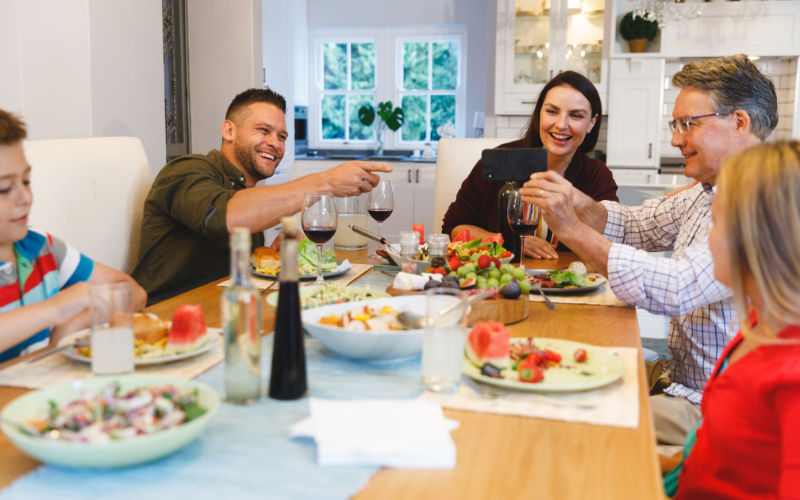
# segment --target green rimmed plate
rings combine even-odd
[[[325,285],[309,285],[307,286],[300,287],[299,291],[302,305],[303,296],[312,295],[322,288]],[[365,299],[358,299],[361,300],[367,300],[390,297],[388,293],[371,288],[370,291],[373,296]],[[267,304],[276,309],[278,304],[278,293],[272,293],[266,297]],[[354,291],[363,291],[363,288],[347,287]],[[320,306],[325,305],[331,305],[329,304],[320,304]]]
[[[121,376],[97,377],[28,393],[15,399],[5,406],[0,414],[0,428],[21,451],[40,461],[69,467],[116,468],[132,466],[156,460],[178,451],[199,436],[205,429],[220,406],[220,397],[214,389],[202,383],[170,377],[143,375],[127,375]],[[189,422],[174,428],[126,440],[119,440],[101,444],[79,443],[52,440],[23,433],[15,424],[20,424],[31,418],[38,418],[47,408],[50,400],[61,406],[80,397],[82,391],[95,394],[114,381],[119,382],[122,390],[171,384],[182,394],[198,389],[200,406],[208,410],[203,415]]]
[[[480,369],[465,357],[463,363],[463,373],[473,379],[483,383],[514,390],[541,392],[574,392],[594,389],[608,385],[620,379],[625,371],[624,363],[617,355],[603,348],[569,340],[547,338],[532,338],[538,349],[551,350],[562,356],[562,367],[548,369],[544,371],[544,381],[537,383],[520,382],[516,371],[504,370],[504,378],[499,379],[482,375]],[[575,362],[573,356],[576,349],[585,349],[588,359],[582,363]],[[511,338],[511,344],[527,343],[528,339],[523,337]]]

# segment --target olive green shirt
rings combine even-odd
[[[229,234],[226,221],[227,203],[236,192],[246,188],[244,175],[221,152],[213,150],[207,155],[184,155],[168,163],[157,176],[145,200],[138,263],[131,275],[148,293],[148,305],[153,304],[227,276],[230,272]],[[253,248],[264,245],[264,234],[260,232],[252,235]]]

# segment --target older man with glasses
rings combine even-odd
[[[715,192],[716,177],[726,157],[765,140],[778,123],[776,92],[773,83],[744,54],[688,64],[673,77],[673,85],[681,89],[676,101],[670,126],[673,134],[671,144],[680,150],[685,159],[685,175],[696,180],[695,184],[659,199],[649,200],[641,207],[625,207],[613,202],[594,202],[561,177],[551,172],[535,174],[522,190],[524,200],[542,207],[547,224],[559,238],[594,269],[607,276],[612,290],[620,300],[671,318],[668,342],[671,357],[665,394],[650,398],[658,441],[664,444],[683,445],[686,434],[699,419],[703,387],[732,333],[731,324],[736,318],[731,291],[715,280],[711,255],[708,248],[708,231],[711,225],[711,205]],[[673,251],[671,258],[656,258],[647,252]],[[659,375],[648,373],[649,380]]]

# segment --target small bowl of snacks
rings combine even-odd
[[[406,295],[366,301],[329,305],[306,310],[301,313],[304,328],[314,337],[332,351],[350,358],[368,361],[385,361],[398,360],[417,356],[421,353],[424,330],[405,330],[396,317],[402,312],[425,314],[427,297],[423,295]]]
[[[0,427],[9,439],[23,452],[40,461],[69,467],[114,468],[133,466],[156,460],[173,453],[187,445],[202,433],[220,406],[220,396],[210,387],[201,383],[170,377],[143,375],[128,375],[113,377],[97,377],[31,392],[17,398],[5,406],[0,414]]]

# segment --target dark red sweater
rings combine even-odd
[[[482,162],[479,160],[467,178],[463,182],[455,200],[450,206],[443,219],[442,233],[450,235],[453,229],[459,225],[474,225],[492,232],[498,232],[498,194],[505,182],[495,181],[484,181],[481,176]],[[617,187],[610,169],[601,161],[589,158],[578,149],[563,176],[578,189],[597,201],[608,200],[618,202]],[[521,141],[515,141],[501,146],[499,148],[521,148]]]

